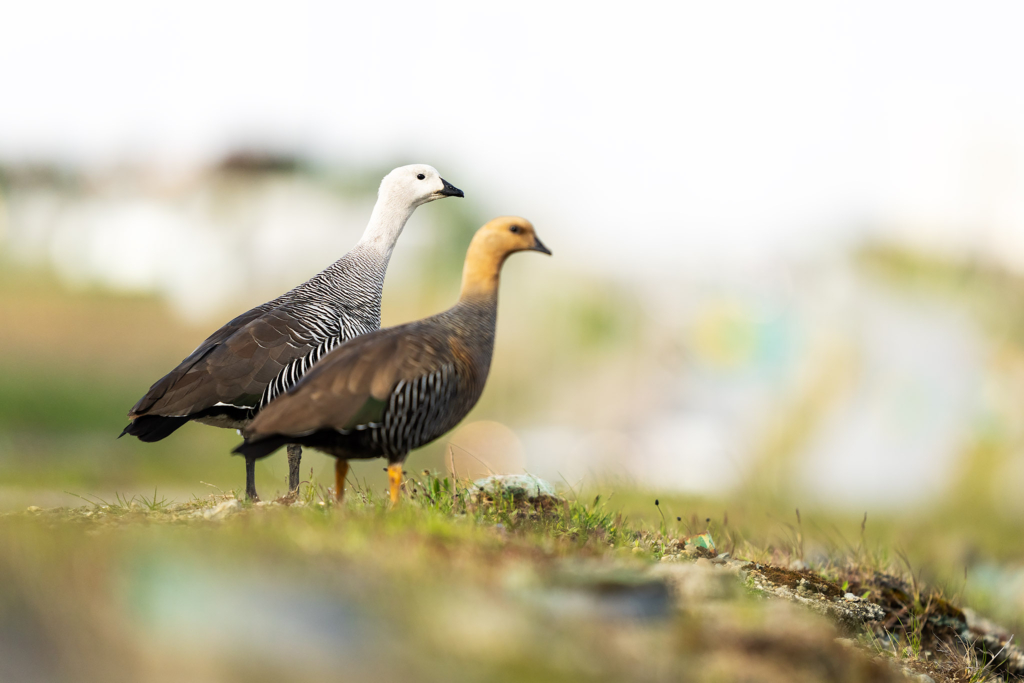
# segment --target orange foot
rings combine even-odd
[[[387,469],[388,473],[390,498],[392,506],[397,505],[399,499],[400,489],[402,483],[403,469],[401,463],[395,463],[389,465]]]

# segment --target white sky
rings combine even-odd
[[[875,224],[914,233],[917,239],[962,248],[982,244],[1024,257],[1024,4],[1017,2],[786,2],[558,3],[402,2],[135,2],[7,2],[0,25],[0,159],[46,158],[105,163],[128,155],[182,164],[207,159],[241,142],[289,145],[324,158],[431,163],[489,212],[523,214],[532,219],[557,252],[660,267],[740,262],[826,246]]]

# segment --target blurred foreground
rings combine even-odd
[[[821,574],[806,573],[804,555],[821,535],[798,523],[769,545],[765,524],[741,518],[631,520],[596,498],[591,504],[545,497],[530,505],[499,493],[483,498],[469,485],[425,474],[406,479],[406,498],[396,511],[357,482],[340,509],[328,502],[323,488],[306,484],[297,500],[249,506],[226,494],[174,505],[158,497],[103,502],[71,510],[31,511],[0,516],[0,679],[15,681],[267,681],[285,678],[393,681],[546,680],[609,681],[900,681],[925,673],[935,681],[987,681],[1010,672],[1024,673],[1024,659],[1002,630],[955,606],[971,597],[930,586],[862,529],[858,542],[809,561]],[[718,540],[717,552],[685,541],[688,533],[709,529]],[[673,510],[675,503],[661,500],[657,508]]]

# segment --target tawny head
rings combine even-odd
[[[532,223],[524,218],[512,216],[504,216],[492,220],[479,229],[472,239],[466,258],[463,275],[462,296],[467,297],[492,294],[496,292],[500,270],[506,258],[512,253],[531,250],[550,255],[551,253],[537,237]]]
[[[480,228],[475,235],[471,244],[471,254],[477,256],[492,255],[502,259],[515,252],[531,250],[550,255],[551,253],[537,237],[532,223],[524,218],[515,216],[504,216],[493,219]]]
[[[415,207],[445,197],[463,197],[464,193],[440,177],[438,171],[429,165],[415,164],[396,168],[383,178],[377,196],[390,202],[398,202]]]

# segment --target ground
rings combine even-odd
[[[867,561],[824,562],[812,567],[750,545],[708,548],[706,539],[630,521],[604,502],[545,495],[531,503],[499,488],[487,492],[425,472],[407,478],[404,501],[395,509],[367,487],[352,487],[343,505],[334,505],[323,486],[307,485],[295,497],[250,506],[230,491],[176,505],[155,496],[99,501],[75,509],[29,510],[0,517],[0,680],[253,681],[326,677],[344,680],[811,681],[985,681],[1024,673],[1019,653],[1001,630],[907,575],[887,573]]]

